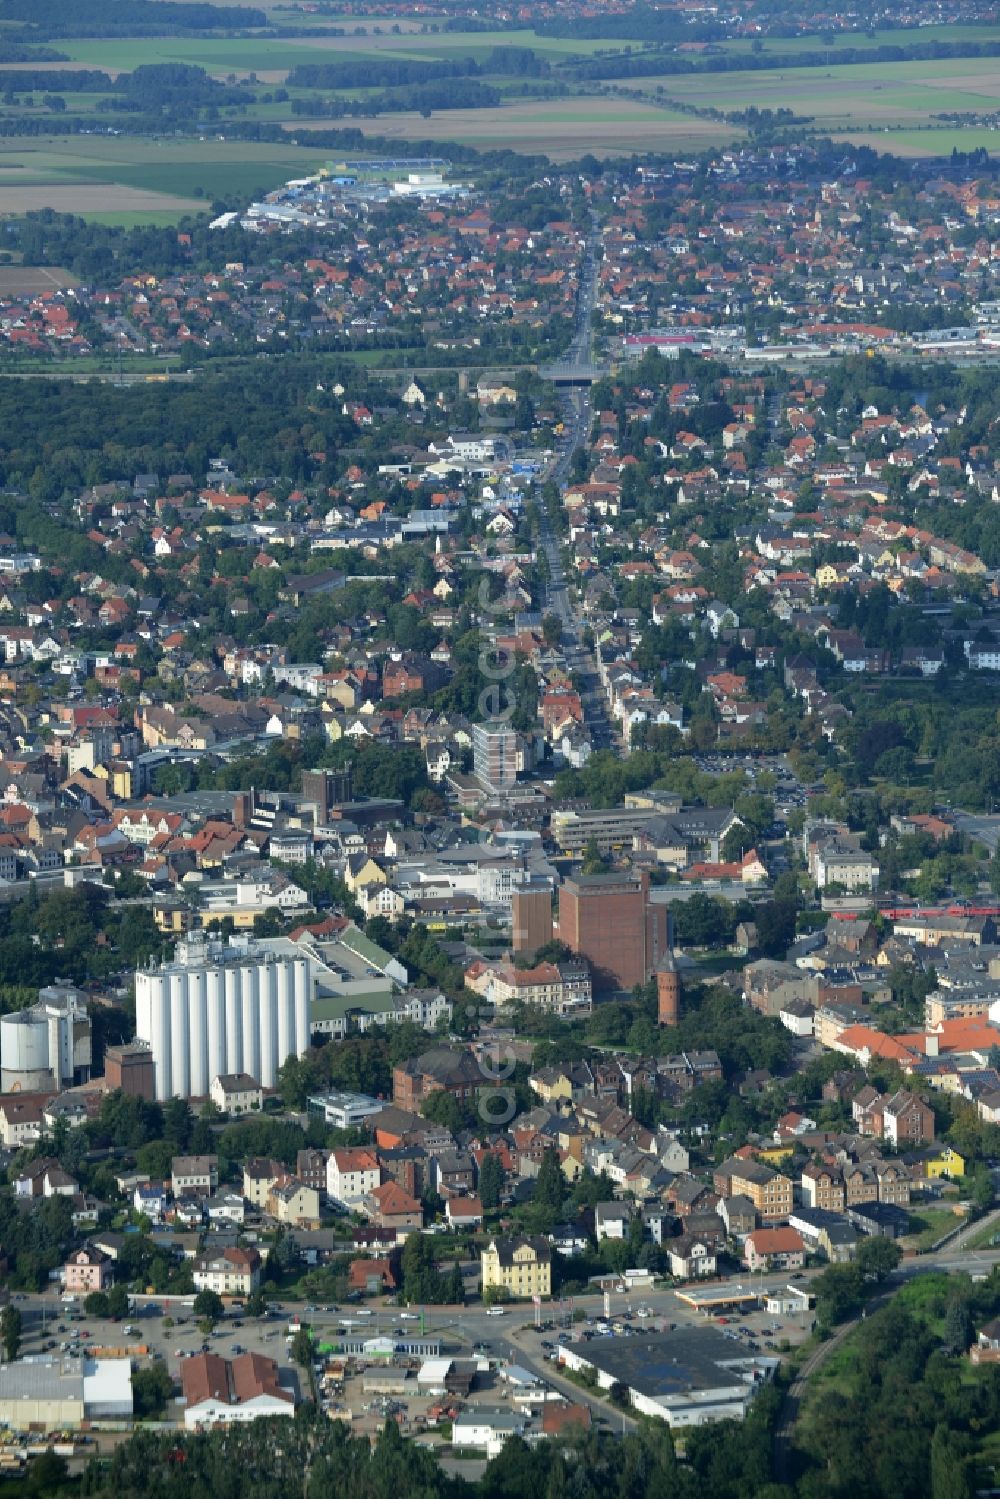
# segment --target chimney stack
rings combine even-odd
[[[669,952],[657,962],[655,973],[657,992],[658,1024],[662,1026],[675,1026],[679,1021],[681,992],[680,977],[675,960]]]

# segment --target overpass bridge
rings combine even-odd
[[[594,383],[611,373],[610,366],[596,365],[588,360],[571,361],[554,361],[547,365],[537,366],[537,373],[543,379],[563,388],[588,388]]]

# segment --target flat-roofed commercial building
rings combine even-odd
[[[559,1348],[559,1361],[579,1374],[593,1369],[600,1389],[608,1390],[618,1383],[628,1388],[630,1404],[640,1413],[666,1421],[671,1428],[695,1426],[722,1419],[742,1419],[748,1412],[756,1390],[776,1371],[780,1360],[756,1353],[714,1328],[678,1328],[674,1332],[624,1339],[601,1339],[585,1345],[573,1344]]]
[[[606,854],[632,848],[633,838],[662,813],[655,807],[625,807],[599,810],[557,810],[552,813],[551,822],[552,835],[563,854],[580,857],[591,842],[595,843],[600,853]]]
[[[130,1359],[85,1359],[75,1358],[38,1358],[0,1365],[0,1425],[15,1430],[55,1430],[79,1426],[85,1421],[130,1420],[134,1411]]]

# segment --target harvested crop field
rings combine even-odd
[[[79,282],[76,277],[61,268],[25,266],[0,266],[0,296],[31,296],[77,286]]]
[[[56,184],[35,186],[0,183],[0,217],[15,216],[47,207],[62,213],[78,214],[87,217],[100,217],[107,213],[139,215],[147,211],[182,213],[204,210],[205,205],[197,200],[171,196],[113,183],[93,184]]]
[[[731,111],[788,108],[798,115],[810,116],[826,128],[859,133],[865,129],[897,125],[920,125],[941,112],[993,112],[1000,104],[1000,68],[983,59],[942,59],[934,61],[853,65],[751,72],[706,73],[683,76],[658,75],[624,81],[621,87],[644,94],[659,85],[666,96],[700,107]]]
[[[368,134],[393,139],[455,141],[481,150],[502,149],[544,154],[554,161],[575,159],[590,151],[600,155],[629,154],[642,151],[687,152],[727,143],[743,136],[736,127],[695,118],[638,101],[590,97],[576,99],[526,103],[485,110],[441,110],[427,118],[417,113],[386,114],[372,119],[350,122]],[[293,128],[301,134],[311,123],[300,120]],[[329,128],[329,122],[316,120],[313,128]]]

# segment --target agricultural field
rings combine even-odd
[[[75,213],[92,220],[114,224],[146,223],[168,224],[191,212],[205,211],[215,197],[224,194],[264,192],[295,175],[315,170],[328,158],[329,152],[276,145],[178,138],[156,140],[96,136],[23,139],[0,143],[0,217],[42,207]]]
[[[292,105],[323,97],[309,90],[293,89],[288,100],[262,102],[239,109],[238,117],[280,126],[303,142],[312,130],[359,127],[366,135],[545,153],[552,161],[651,150],[684,154],[742,140],[739,127],[670,108],[670,100],[722,112],[783,107],[813,120],[816,127],[839,137],[908,156],[948,154],[954,149],[997,148],[997,134],[986,125],[965,130],[930,118],[945,111],[985,115],[1000,111],[1000,68],[990,59],[942,59],[931,62],[837,65],[837,46],[861,48],[937,39],[978,41],[998,36],[995,27],[950,27],[840,37],[828,46],[830,66],[738,72],[712,71],[712,56],[701,57],[698,72],[586,83],[572,99],[538,100],[520,97],[520,81],[505,76],[495,80],[505,101],[492,109],[382,114],[367,121],[292,114]],[[219,125],[207,126],[205,139],[106,137],[12,137],[6,152],[0,137],[0,216],[43,205],[111,222],[168,223],[221,197],[257,195],[323,162],[324,152],[277,145],[259,146],[212,137],[238,109],[223,105]],[[355,64],[359,86],[337,92],[344,102],[364,96],[364,64],[371,60],[449,60],[486,57],[494,47],[527,47],[553,62],[621,49],[626,43],[539,37],[532,29],[433,33],[417,20],[316,16],[314,33],[301,37],[176,37],[61,42],[71,61],[47,66],[57,95],[61,71],[85,66],[118,73],[149,63],[181,62],[202,66],[218,78],[256,76],[264,89],[284,82],[291,67],[326,61]],[[65,108],[75,115],[108,115],[106,94],[64,94]],[[819,38],[765,39],[763,53],[815,51]],[[45,117],[43,92],[24,97],[16,92],[13,116]],[[721,44],[726,53],[747,52],[750,41]],[[294,14],[272,7],[275,22]]]
[[[75,214],[95,221],[125,225],[155,222],[166,224],[204,206],[197,201],[113,183],[96,184],[36,186],[0,185],[0,217],[15,217],[47,207],[61,213]]]
[[[818,50],[827,46],[831,60],[835,61],[838,49],[869,50],[884,46],[904,46],[927,42],[960,43],[996,42],[1000,37],[996,26],[984,24],[972,25],[945,24],[940,26],[876,31],[871,35],[864,33],[834,33],[832,41],[826,42],[818,35],[802,36],[790,38],[771,37],[762,39],[756,44],[749,39],[736,39],[719,44],[721,52],[738,54],[754,51],[787,55]]]
[[[968,152],[983,149],[995,156],[1000,154],[1000,127],[976,126],[965,128],[944,126],[939,128],[907,129],[892,129],[863,133],[849,133],[837,132],[837,137],[856,145],[906,158],[919,158],[937,156],[950,156],[953,150]]]
[[[397,113],[348,122],[369,134],[390,139],[453,141],[484,150],[506,149],[547,155],[553,162],[574,159],[590,151],[603,155],[618,155],[644,151],[689,152],[731,142],[743,135],[736,127],[701,119],[637,100],[594,97],[524,102],[487,110],[452,110],[436,112],[428,118],[416,113]],[[298,134],[308,129],[310,121],[297,121],[294,128]],[[330,121],[314,121],[315,128],[329,128]]]
[[[660,86],[667,96],[699,107],[730,111],[788,108],[797,114],[813,116],[817,124],[836,133],[897,125],[916,126],[927,122],[932,114],[949,111],[986,113],[1000,108],[1000,69],[995,60],[970,58],[868,65],[864,64],[802,69],[675,76],[662,75],[624,81],[618,86],[643,93]]]
[[[381,35],[330,35],[317,30],[316,36],[279,39],[260,37],[216,38],[174,37],[60,41],[59,49],[70,59],[69,63],[10,65],[12,71],[27,67],[57,71],[61,68],[84,66],[118,74],[145,64],[178,62],[201,66],[216,77],[254,73],[264,82],[282,82],[290,69],[301,64],[338,61],[363,63],[367,59],[436,60],[486,56],[493,47],[528,47],[553,61],[571,55],[586,56],[598,51],[620,51],[622,46],[607,42],[538,37],[530,30],[393,34],[385,21]]]
[[[53,267],[38,267],[14,265],[0,265],[0,297],[17,296],[31,296],[73,287],[79,284],[78,279],[64,269]]]

